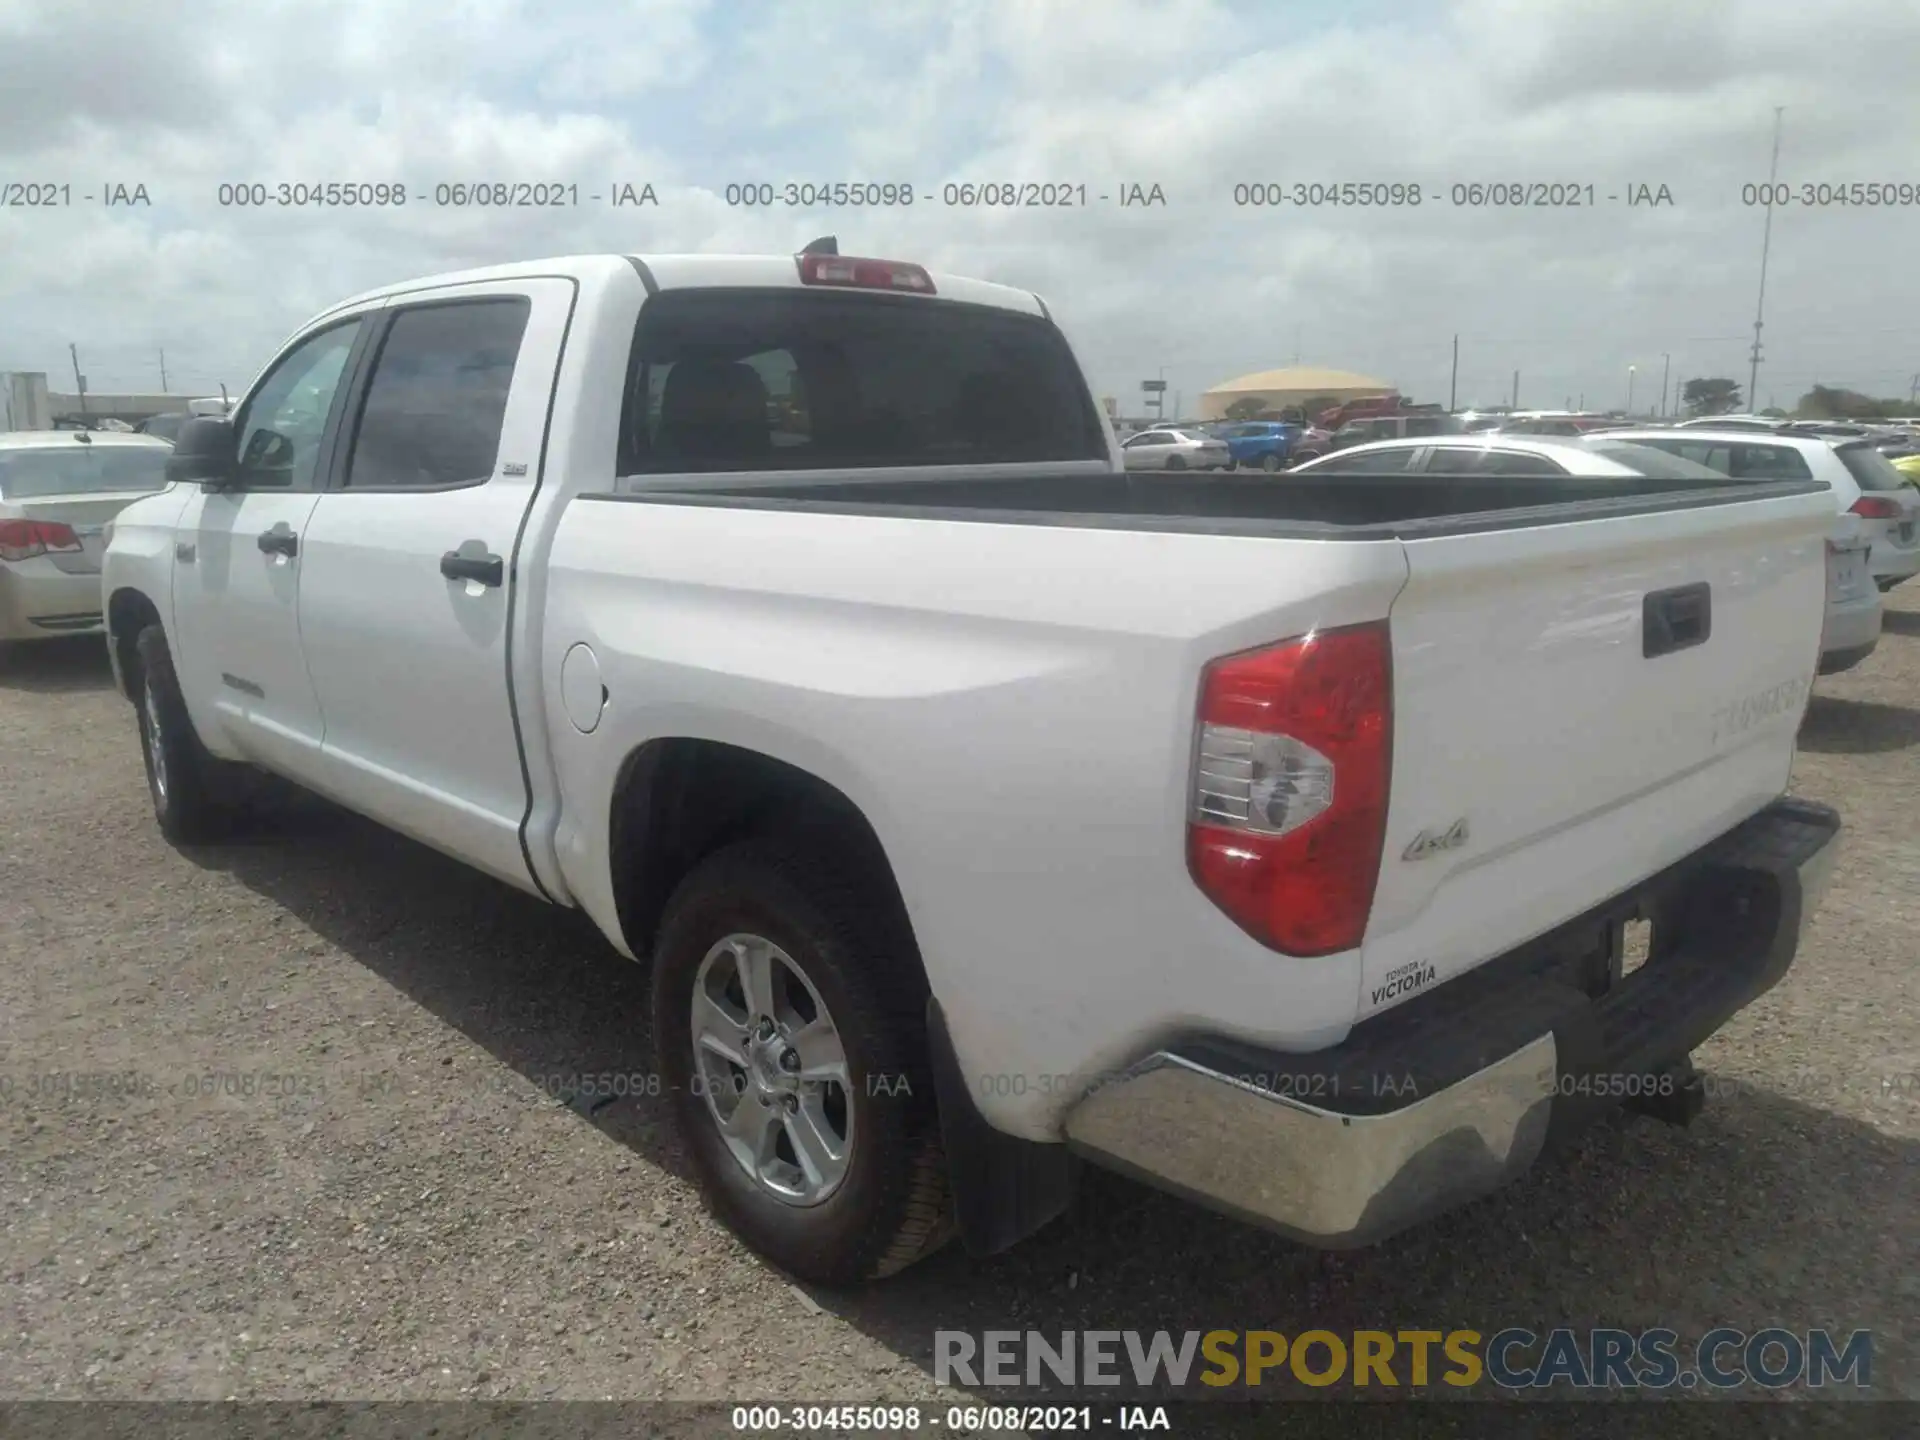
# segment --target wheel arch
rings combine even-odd
[[[158,605],[138,586],[120,586],[109,597],[105,612],[109,653],[117,688],[123,696],[131,701],[134,697],[135,681],[140,669],[136,648],[138,634],[149,625],[164,624]]]
[[[646,955],[673,890],[697,864],[728,845],[753,836],[798,832],[840,849],[870,880],[902,944],[899,949],[925,994],[931,989],[891,858],[866,812],[840,788],[811,770],[751,747],[691,736],[651,738],[629,752],[617,772],[607,834],[611,889],[621,934],[634,955]]]

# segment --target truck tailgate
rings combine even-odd
[[[1567,524],[1406,540],[1410,579],[1391,609],[1394,661],[1393,770],[1382,867],[1364,949],[1359,1015],[1380,1011],[1545,931],[1687,854],[1783,793],[1816,667],[1826,594],[1825,534],[1831,525],[1831,498],[1817,493]]]

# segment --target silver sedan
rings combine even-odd
[[[170,444],[144,435],[81,431],[47,431],[0,434],[0,643],[41,639],[103,629],[100,565],[104,527],[127,503],[163,488]]]
[[[1232,455],[1226,443],[1195,431],[1161,427],[1137,433],[1122,443],[1124,468],[1128,470],[1212,470],[1226,468]]]

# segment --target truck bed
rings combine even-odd
[[[1654,477],[1334,475],[1040,472],[930,478],[858,477],[844,473],[804,478],[762,477],[689,482],[687,477],[624,481],[614,498],[653,503],[966,521],[1346,539],[1418,538],[1747,502],[1820,490],[1818,482],[1700,484]]]

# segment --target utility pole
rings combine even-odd
[[[1761,347],[1766,279],[1770,247],[1771,218],[1773,209],[1774,183],[1777,176],[1783,107],[1776,105],[1772,155],[1767,194],[1767,203],[1763,234],[1763,242],[1753,344],[1750,359],[1750,374],[1746,397],[1750,408],[1752,403],[1762,351]]]
[[[1624,413],[1627,419],[1631,419],[1633,411],[1632,407],[1635,375],[1637,367],[1630,364],[1627,373],[1627,379],[1626,400]]]
[[[1448,409],[1450,413],[1457,411],[1457,384],[1459,349],[1459,336],[1454,334],[1452,344],[1452,370],[1450,382],[1449,401]]]
[[[1670,354],[1663,354],[1663,367],[1662,396],[1660,404],[1659,418],[1667,419],[1668,385],[1670,374]]]
[[[163,346],[159,350],[159,363],[162,393],[169,393],[169,389],[164,350]]]
[[[1916,373],[1911,381],[1909,402],[1910,406],[1920,402],[1920,373]]]
[[[1513,373],[1510,403],[1510,410],[1518,410],[1518,399],[1520,372],[1517,368]]]
[[[80,405],[81,413],[86,415],[86,384],[85,379],[81,372],[77,355],[77,345],[70,342],[70,351]]]

